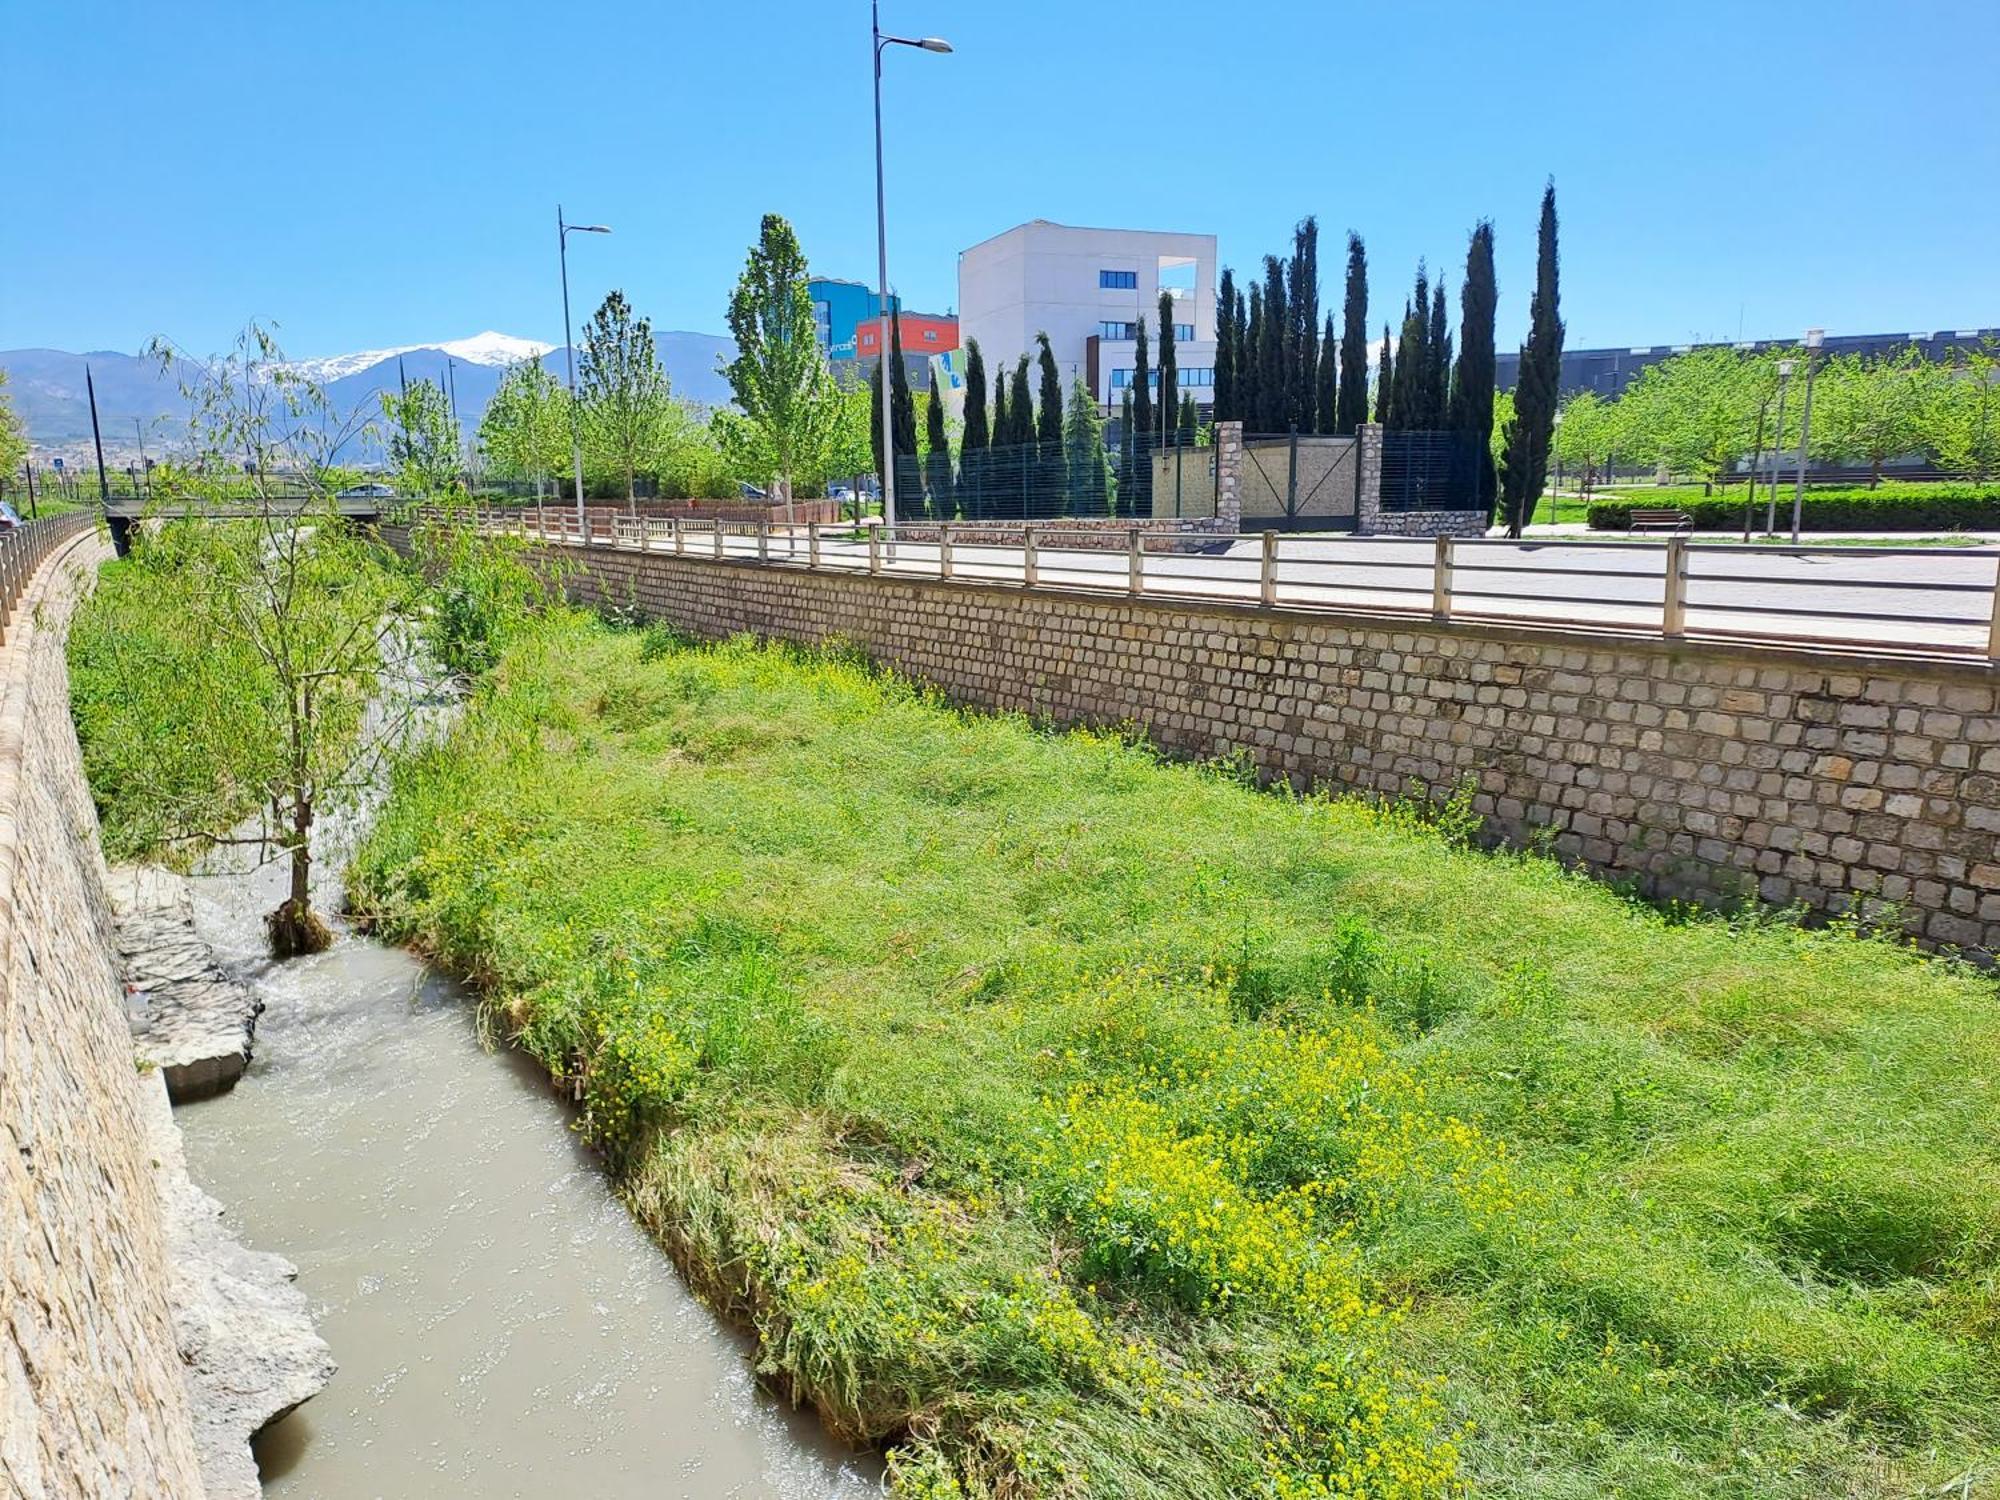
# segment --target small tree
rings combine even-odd
[[[1072,382],[1065,415],[1064,432],[1066,467],[1076,514],[1090,516],[1106,515],[1108,507],[1108,466],[1104,443],[1103,418],[1095,398],[1080,377]]]
[[[1867,461],[1871,470],[1870,488],[1880,483],[1885,462],[1923,447],[1927,412],[1932,406],[1943,368],[1927,360],[1914,345],[1895,355],[1872,360],[1850,355],[1829,360],[1817,376],[1812,431],[1813,449],[1831,459]]]
[[[569,441],[567,393],[551,371],[538,359],[527,359],[509,368],[482,416],[476,443],[488,467],[497,477],[533,481],[539,496],[546,481],[561,471],[567,458]]]
[[[459,488],[460,456],[459,432],[443,389],[430,379],[421,379],[379,396],[381,410],[388,427],[387,452],[404,492],[423,497],[448,497]]]
[[[1975,347],[1955,350],[1956,363],[1942,371],[1932,386],[1925,421],[1926,440],[1942,467],[1970,474],[1982,482],[2000,469],[2000,344],[1990,338]]]
[[[621,483],[628,503],[636,498],[635,477],[641,456],[657,445],[670,395],[667,376],[657,360],[649,319],[634,316],[622,292],[615,290],[604,299],[586,327],[580,355],[580,397],[584,429]]]
[[[0,478],[11,479],[25,462],[29,448],[22,422],[6,394],[7,372],[0,369]]]
[[[729,422],[731,432],[747,426],[770,456],[780,493],[788,497],[794,476],[819,464],[838,411],[838,398],[817,340],[807,279],[807,264],[791,226],[781,215],[767,214],[730,301],[728,319],[738,355],[724,369],[741,416]]]

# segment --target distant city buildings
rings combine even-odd
[[[882,299],[874,289],[856,281],[814,276],[808,283],[817,337],[834,373],[862,375],[873,370],[880,357],[880,322]],[[900,307],[900,299],[891,295],[891,309],[899,311],[906,373],[915,389],[927,387],[931,357],[949,353],[958,347],[958,320],[950,315],[920,313]]]
[[[1065,381],[1080,376],[1103,406],[1116,406],[1135,377],[1137,323],[1146,323],[1151,384],[1157,387],[1159,297],[1163,289],[1173,298],[1178,388],[1206,408],[1211,402],[1215,353],[1217,252],[1214,235],[1066,226],[1038,219],[1008,230],[961,252],[959,260],[959,333],[966,342],[977,338],[989,373],[1012,367],[1021,353],[1036,357],[1036,335],[1045,331]]]
[[[1607,398],[1619,396],[1645,367],[1698,348],[1733,348],[1749,352],[1799,348],[1801,338],[1564,350],[1559,387],[1565,395],[1588,390]],[[1928,359],[1945,360],[1954,347],[1969,347],[1989,338],[2000,339],[2000,328],[1852,335],[1826,335],[1820,358],[1838,355],[1892,356],[1914,344]],[[1501,352],[1496,358],[1496,381],[1500,390],[1512,390],[1518,379],[1519,353]]]

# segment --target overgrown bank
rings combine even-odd
[[[524,1046],[573,1083],[634,1205],[708,1294],[756,1326],[761,1363],[848,1434],[886,1444],[909,1493],[1152,1494],[1905,1494],[1996,1457],[1996,1077],[2000,1032],[1986,981],[1873,943],[1782,928],[1670,923],[1539,861],[1483,857],[1399,814],[1256,793],[1222,773],[1159,765],[1138,746],[955,713],[851,660],[734,645],[707,649],[562,614],[513,640],[450,743],[412,758],[355,869],[355,897],[389,930],[481,980]]]

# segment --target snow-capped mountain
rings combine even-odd
[[[471,337],[449,341],[392,347],[290,362],[291,368],[317,382],[326,383],[363,371],[384,361],[422,351],[442,354],[453,360],[478,365],[502,368],[544,355],[558,346],[488,330]]]

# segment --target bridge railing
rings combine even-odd
[[[40,518],[0,532],[0,646],[9,639],[16,604],[39,566],[58,545],[91,527],[97,518],[89,512],[70,512],[62,515]]]
[[[927,523],[905,527],[729,522],[670,517],[621,517],[582,536],[573,513],[473,512],[480,526],[559,544],[655,552],[770,567],[861,571],[889,576],[1247,604],[1276,609],[1550,626],[1607,635],[1746,640],[1770,645],[1894,651],[2000,661],[2000,550],[1990,546],[1767,546],[1695,542],[1683,537],[1648,540],[1367,537],[1267,532],[1236,535],[1104,522]]]

